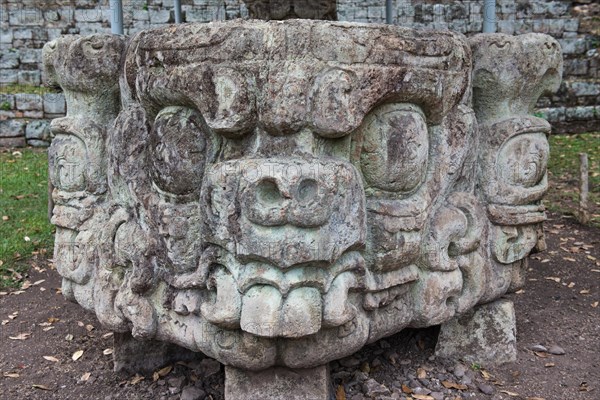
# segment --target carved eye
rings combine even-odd
[[[152,152],[151,150],[153,168],[152,173],[153,179],[159,188],[171,194],[184,195],[199,191],[201,184],[209,148],[212,147],[207,133],[209,130],[202,118],[198,113],[191,109],[183,107],[167,107],[157,115],[151,137]]]
[[[549,150],[547,142],[543,134],[527,134],[517,136],[508,141],[500,152],[497,167],[500,171],[501,176],[510,184],[528,188],[538,185],[545,175],[548,160]]]
[[[416,188],[423,180],[427,167],[429,143],[428,131],[424,116],[416,106],[406,105],[387,105],[373,114],[369,119],[364,130],[364,139],[360,158],[361,168],[366,181],[373,187],[393,192],[409,192]]]

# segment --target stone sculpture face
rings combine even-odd
[[[104,130],[93,137],[103,145],[94,148],[109,188],[89,202],[83,162],[93,158],[79,136],[58,137],[52,144],[51,156],[57,190],[86,193],[75,202],[104,234],[89,234],[86,245],[96,250],[96,261],[85,264],[86,281],[73,277],[65,266],[58,267],[67,285],[77,288],[76,300],[96,313],[103,324],[116,331],[172,342],[215,358],[228,365],[255,370],[281,365],[296,368],[312,367],[351,354],[366,344],[404,329],[439,324],[478,305],[495,299],[521,285],[525,258],[539,242],[543,212],[538,202],[546,189],[547,123],[526,114],[541,92],[555,88],[560,79],[560,49],[548,36],[527,35],[515,38],[482,35],[471,40],[450,32],[420,32],[399,27],[307,21],[190,24],[142,32],[132,39],[123,53],[122,71],[111,76],[113,85],[120,79],[120,111],[117,117],[109,106],[103,110]],[[76,48],[62,45],[87,39],[59,39],[60,55],[46,49],[46,66],[50,76],[67,74],[57,67]],[[547,66],[536,71],[523,70],[527,51],[538,51]],[[82,119],[93,119],[74,95],[73,108]],[[470,107],[473,82],[475,90],[475,113]],[[104,96],[119,100],[117,93],[105,89]],[[478,54],[473,71],[471,51]]]

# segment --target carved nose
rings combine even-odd
[[[250,221],[258,225],[267,226],[279,226],[289,224],[294,226],[307,228],[321,226],[327,223],[332,213],[332,201],[327,198],[336,194],[331,190],[327,190],[325,184],[317,179],[306,177],[300,177],[286,181],[272,177],[265,177],[253,184],[245,191],[242,203],[243,210]]]

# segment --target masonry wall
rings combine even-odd
[[[49,139],[47,124],[49,119],[65,114],[63,95],[51,93],[19,94],[19,85],[36,86],[41,85],[41,48],[46,42],[64,34],[88,34],[110,31],[109,19],[111,14],[108,0],[95,1],[87,0],[0,0],[0,146],[32,144],[45,146]],[[562,44],[565,57],[565,80],[560,92],[550,98],[542,98],[539,104],[539,115],[552,121],[556,133],[573,133],[600,129],[600,2],[592,0],[569,1],[523,0],[497,0],[498,31],[510,34],[541,32],[555,36]],[[483,1],[435,1],[394,0],[394,23],[422,29],[449,29],[469,35],[481,32],[483,23]],[[173,0],[123,0],[125,33],[130,35],[142,29],[174,23]],[[205,22],[247,17],[247,10],[240,0],[183,0],[184,21],[189,22]],[[338,0],[338,19],[346,21],[385,23],[385,0]]]

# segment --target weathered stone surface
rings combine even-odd
[[[0,120],[0,138],[16,137],[20,136],[24,136],[26,124],[25,121],[16,119],[10,119],[8,120]]]
[[[296,18],[319,20],[336,20],[336,0],[243,0],[247,7],[251,18],[266,20],[280,20]]]
[[[25,147],[26,145],[25,137],[23,136],[19,136],[21,137],[0,137],[0,147],[10,148],[15,147]]]
[[[480,35],[470,40],[452,32],[425,32],[391,26],[314,21],[236,21],[220,23],[188,24],[141,32],[127,43],[117,36],[65,37],[46,45],[44,57],[46,79],[66,90],[67,117],[52,122],[54,138],[49,154],[55,205],[52,221],[57,225],[54,262],[64,279],[63,294],[95,312],[104,326],[140,339],[170,342],[203,353],[229,366],[233,374],[283,367],[295,369],[312,368],[349,355],[366,344],[404,329],[444,323],[521,286],[529,252],[543,248],[541,230],[544,214],[541,199],[547,187],[548,123],[531,115],[537,97],[558,87],[562,68],[559,43],[544,35]]]
[[[516,320],[513,302],[506,300],[499,300],[494,302],[479,306],[463,315],[455,318],[443,324],[440,333],[435,351],[437,356],[461,359],[466,361],[479,363],[483,365],[495,365],[515,361],[517,356],[516,337]]]
[[[281,400],[285,399],[294,400],[329,400],[331,383],[329,377],[329,368],[325,366],[319,366],[311,369],[272,368],[257,372],[241,370],[231,367],[225,367],[225,398],[230,399],[250,399]]]
[[[25,131],[25,135],[27,140],[34,139],[40,140],[44,140],[48,141],[50,133],[49,128],[49,121],[41,120],[36,121],[32,121],[27,124]]]

